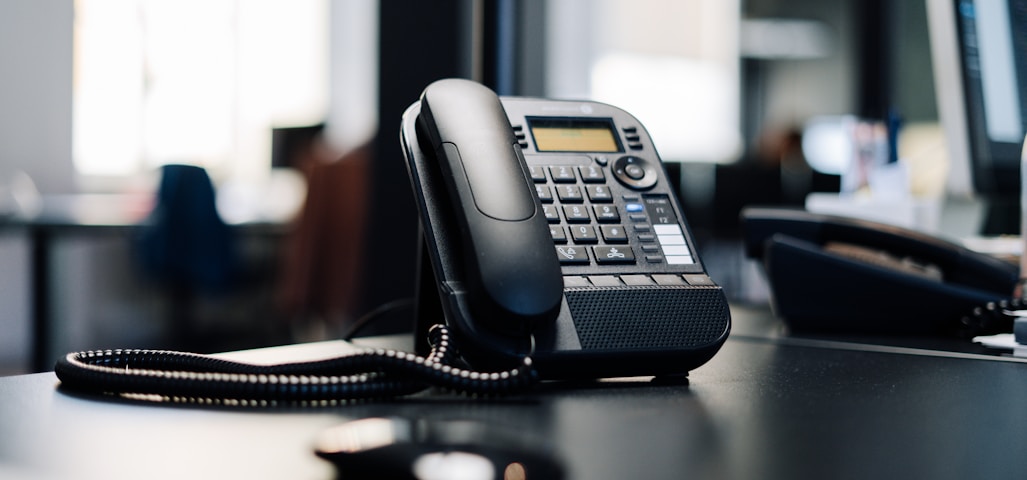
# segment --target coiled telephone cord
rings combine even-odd
[[[962,316],[957,327],[959,336],[963,338],[971,338],[981,335],[991,335],[1012,331],[1013,319],[1019,316],[1016,312],[1027,310],[1027,299],[1014,297],[1010,299],[987,303],[976,307],[970,312]]]
[[[430,354],[426,357],[394,350],[374,349],[325,360],[263,366],[230,361],[199,354],[157,350],[107,350],[70,353],[56,363],[54,371],[66,389],[96,394],[117,395],[129,398],[162,401],[239,406],[271,406],[284,404],[329,405],[352,400],[390,398],[412,394],[432,386],[473,395],[495,395],[525,390],[539,380],[530,357],[524,357],[520,365],[509,370],[491,373],[474,372],[451,365],[454,354],[449,332],[443,325],[434,325],[429,332]]]

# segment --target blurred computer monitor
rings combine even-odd
[[[939,115],[948,143],[950,159],[954,168],[951,173],[957,181],[969,174],[969,187],[988,207],[981,234],[1019,233],[1020,158],[1027,118],[1024,101],[1027,97],[1027,0],[926,0]]]

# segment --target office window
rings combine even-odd
[[[613,104],[637,116],[648,129],[664,160],[722,162],[736,160],[741,150],[738,39],[740,9],[739,0],[555,0],[548,4],[547,95],[562,98],[588,98]]]
[[[209,169],[217,178],[261,176],[270,166],[270,137],[272,127],[309,125],[325,121],[329,105],[329,3],[325,0],[75,0],[75,48],[73,141],[74,166],[82,178],[128,177],[171,162],[196,164]]]

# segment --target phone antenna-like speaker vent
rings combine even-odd
[[[706,347],[720,338],[728,327],[730,312],[725,296],[719,287],[700,288],[628,289],[570,289],[564,293],[583,349],[635,349]]]

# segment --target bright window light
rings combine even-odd
[[[588,98],[621,107],[637,117],[649,132],[664,161],[728,162],[736,160],[741,152],[739,46],[740,0],[552,0],[546,3],[550,25],[546,26],[548,35],[546,95],[558,98]]]
[[[737,156],[740,140],[736,81],[729,73],[712,64],[682,57],[617,54],[608,54],[599,59],[594,65],[592,73],[592,98],[620,107],[637,117],[647,128],[660,155],[666,160],[717,162],[727,161]]]
[[[259,176],[270,167],[270,132],[273,127],[311,125],[325,121],[328,105],[328,0],[99,0],[76,0],[73,160],[81,176],[131,176],[168,163],[188,163],[206,167],[219,177]]]

